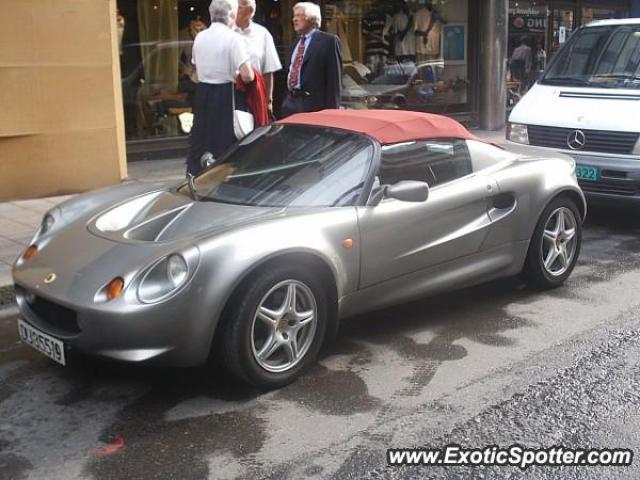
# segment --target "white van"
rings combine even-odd
[[[576,173],[581,187],[589,200],[626,200],[640,204],[640,18],[632,19],[599,21],[591,23],[577,30],[555,56],[539,80],[511,111],[507,128],[507,139],[512,142],[539,146],[571,155],[576,161]]]

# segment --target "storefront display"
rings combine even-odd
[[[338,36],[342,44],[344,67],[342,105],[346,108],[396,108],[447,113],[475,111],[477,87],[474,83],[478,69],[482,70],[474,38],[478,38],[476,6],[467,0],[325,0],[320,3],[322,10],[322,29]],[[190,120],[182,114],[190,112],[198,74],[190,60],[192,44],[196,35],[209,24],[208,6],[211,0],[117,0],[117,24],[127,141],[180,138],[187,141]],[[509,0],[508,59],[524,40],[531,49],[531,66],[526,86],[535,80],[554,51],[581,25],[592,20],[628,16],[630,9],[628,0],[587,1],[583,0]],[[292,7],[298,0],[258,0],[255,21],[265,26],[271,32],[283,65],[288,63],[287,56],[294,37],[290,19]],[[286,69],[275,77],[274,105],[278,105],[286,87]],[[509,83],[511,91],[522,93],[521,82]]]
[[[191,109],[197,75],[190,61],[193,40],[199,31],[207,27],[208,15],[205,2],[169,0],[118,0],[118,10],[124,25],[122,51],[120,55],[126,136],[127,140],[133,140],[186,135],[178,119],[180,114]]]
[[[193,43],[198,33],[209,26],[208,0],[118,0],[117,23],[122,35],[120,59],[126,135],[128,141],[187,137],[191,124],[191,114],[197,81],[197,71],[191,60]],[[279,2],[268,0],[258,0],[255,20],[274,28],[274,38],[282,41],[282,20]]]
[[[348,1],[327,3],[327,9],[350,19],[349,25],[355,25],[356,36],[353,31],[341,38],[344,51],[349,51],[349,56],[344,58],[343,105],[348,108],[398,108],[425,111],[449,111],[461,108],[468,102],[467,24],[468,20],[468,9],[467,0],[437,0],[360,2]]]

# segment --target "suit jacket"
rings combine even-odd
[[[339,38],[332,34],[316,30],[313,35],[305,53],[301,69],[301,89],[309,94],[303,97],[305,111],[311,112],[330,108],[334,109],[339,107],[340,103],[342,83],[342,52]],[[290,48],[289,61],[298,43],[298,38]]]

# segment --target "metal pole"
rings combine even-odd
[[[480,11],[480,59],[479,76],[480,80],[479,97],[479,112],[480,128],[488,130],[498,130],[504,127],[506,112],[506,87],[508,16],[508,0],[482,0]]]

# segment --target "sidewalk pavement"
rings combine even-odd
[[[24,250],[39,226],[43,216],[49,209],[74,195],[67,195],[35,199],[0,202],[0,306],[8,303],[6,289],[12,285],[11,269],[15,260]],[[128,177],[126,181],[144,181],[148,182],[167,181],[175,181],[184,178],[185,165],[183,158],[177,159],[141,161],[132,162],[128,164]],[[493,131],[471,130],[476,136],[498,144],[504,143],[504,130]],[[2,289],[6,290],[3,295]]]

